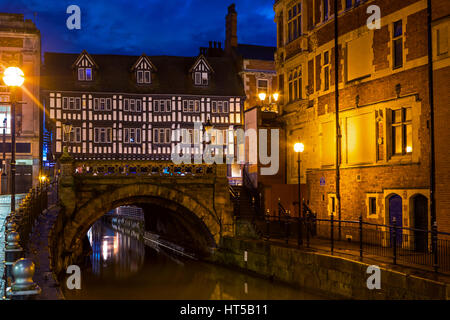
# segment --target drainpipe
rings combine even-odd
[[[428,29],[427,27],[428,35],[428,59],[429,93],[430,115],[430,182],[430,205],[431,225],[433,225],[436,220],[435,193],[435,150],[434,127],[434,94],[433,71],[433,62],[432,39],[432,0],[427,0],[427,21]]]
[[[338,234],[339,240],[341,237],[341,213],[340,180],[340,165],[339,161],[340,143],[340,138],[339,115],[339,85],[338,81],[339,79],[338,75],[339,69],[339,62],[338,39],[338,0],[334,0],[334,9],[335,13],[334,24],[335,34],[334,38],[335,54],[335,105],[336,117],[335,121],[336,129],[336,193],[338,220]]]

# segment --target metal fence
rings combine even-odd
[[[403,264],[432,267],[436,271],[450,272],[450,233],[439,232],[435,224],[430,231],[396,226],[394,218],[392,225],[377,224],[363,221],[361,217],[359,220],[335,220],[333,216],[328,219],[317,218],[312,212],[305,210],[303,217],[291,217],[284,214],[275,215],[267,215],[262,219],[252,222],[266,240],[275,239],[289,243],[294,240],[300,246],[314,247],[315,246],[326,247],[333,253],[337,248],[345,250],[360,257],[368,256],[372,258],[383,257],[391,259],[393,264]]]

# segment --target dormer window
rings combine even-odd
[[[78,68],[78,80],[81,81],[91,81],[92,79],[92,68]]]
[[[195,85],[208,85],[209,81],[208,73],[206,72],[195,72]]]
[[[94,68],[98,70],[98,67],[90,55],[89,55],[84,49],[81,54],[78,56],[77,60],[73,63],[72,68],[76,71],[75,78],[79,81],[91,81],[93,80],[93,76]]]
[[[135,76],[135,80],[137,84],[151,84],[152,82],[152,72],[157,72],[156,68],[148,57],[144,54],[143,55],[139,57],[139,58],[131,68],[131,72],[133,72]]]
[[[208,86],[210,82],[210,75],[214,72],[212,68],[206,59],[203,55],[200,55],[193,66],[190,70],[192,77],[194,85],[199,86]]]
[[[139,70],[138,69],[136,79],[137,77],[137,83],[142,84],[150,84],[151,82],[151,72],[146,70]]]

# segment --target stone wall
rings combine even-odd
[[[230,236],[234,235],[232,214],[233,210],[228,191],[225,165],[217,165],[213,173],[204,175],[179,177],[174,176],[146,175],[127,175],[113,174],[108,176],[104,174],[94,175],[71,175],[75,171],[72,162],[68,159],[62,159],[60,185],[58,196],[62,207],[51,233],[49,241],[53,268],[57,275],[69,265],[76,262],[82,252],[82,240],[92,224],[112,209],[124,205],[131,205],[154,204],[167,209],[167,213],[188,211],[195,219],[190,219],[195,222],[188,225],[185,218],[187,231],[193,230],[192,225],[197,226],[196,231],[191,233],[196,243],[203,244],[202,251],[210,251],[210,247],[216,247],[220,242],[221,237],[225,235]]]
[[[291,284],[303,288],[322,291],[325,296],[332,298],[363,299],[450,299],[450,284],[426,279],[381,267],[381,290],[369,290],[366,283],[370,274],[366,274],[369,264],[330,255],[303,251],[298,249],[278,246],[266,242],[234,239],[226,237],[220,249],[217,250],[211,260],[227,265],[242,268],[260,275]],[[244,263],[244,251],[248,251],[248,261]]]

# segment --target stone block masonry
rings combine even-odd
[[[296,286],[308,289],[321,291],[328,297],[351,299],[414,299],[427,299],[450,300],[450,282],[435,281],[393,270],[386,267],[381,267],[381,290],[368,290],[367,281],[370,275],[366,273],[370,264],[321,253],[304,251],[299,249],[280,246],[266,242],[238,239],[225,237],[221,246],[211,259],[215,262],[243,269]],[[247,250],[247,262],[244,261],[244,254]]]

